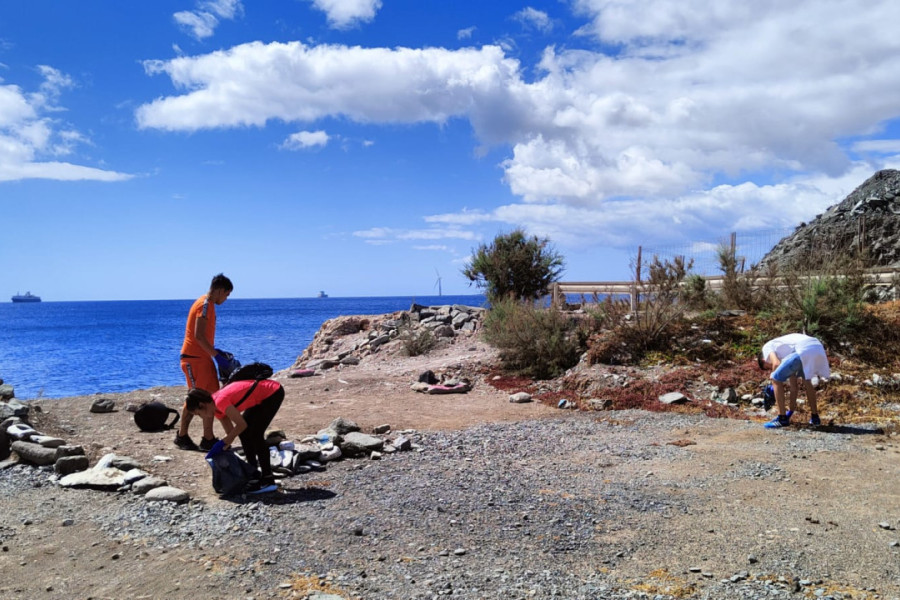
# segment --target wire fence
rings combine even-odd
[[[758,262],[781,240],[795,231],[793,227],[756,231],[748,233],[731,233],[719,239],[699,241],[677,245],[655,246],[642,246],[639,251],[642,263],[647,264],[656,256],[661,261],[683,258],[686,264],[692,260],[693,264],[691,273],[703,276],[721,275],[722,273],[718,256],[721,247],[733,251],[739,271],[746,270]],[[637,264],[638,259],[636,254],[632,259],[633,264]]]

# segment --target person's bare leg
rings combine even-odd
[[[793,412],[797,412],[797,401],[799,393],[799,382],[797,376],[791,376],[789,380],[790,386],[790,392],[789,397],[788,408]]]
[[[807,401],[807,404],[811,413],[811,414],[818,415],[817,398],[817,393],[816,389],[812,384],[810,380],[804,379],[804,383]]]
[[[193,417],[192,413],[188,411],[186,405],[184,405],[181,412],[181,416],[178,434],[180,438],[181,437],[187,436],[189,429],[189,425]],[[213,425],[210,422],[210,431]]]
[[[785,392],[784,383],[772,379],[772,383],[775,396],[776,404],[779,416],[786,416],[784,392]]]

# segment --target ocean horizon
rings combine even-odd
[[[178,361],[189,308],[195,299],[180,300],[137,300],[45,301],[38,303],[0,303],[0,379],[14,387],[16,398],[23,400],[125,392],[160,386],[182,386],[186,384]],[[243,363],[259,361],[269,364],[277,371],[290,367],[306,348],[325,320],[344,315],[379,315],[409,309],[413,303],[429,306],[455,304],[486,306],[484,294],[469,295],[260,299],[232,298],[217,308],[216,347],[232,353]]]

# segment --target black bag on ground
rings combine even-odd
[[[212,471],[212,484],[215,491],[222,496],[241,494],[249,480],[257,475],[256,469],[236,455],[233,451],[226,450],[206,459]]]
[[[134,421],[141,430],[151,432],[165,430],[173,428],[178,422],[180,415],[178,410],[170,408],[161,402],[153,401],[144,404],[137,409],[134,414]],[[166,422],[170,414],[174,413],[175,417],[171,423]]]
[[[234,371],[227,380],[225,384],[243,380],[258,380],[267,379],[272,376],[274,372],[271,366],[267,364],[259,362],[254,362],[242,366]]]

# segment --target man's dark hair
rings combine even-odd
[[[225,290],[229,292],[233,291],[233,285],[230,279],[223,274],[219,273],[213,277],[210,286],[210,291],[217,289],[221,289]]]
[[[185,408],[189,411],[193,412],[200,408],[202,404],[208,403],[213,401],[211,394],[205,390],[198,388],[192,388],[188,393],[185,400]]]
[[[760,370],[765,370],[765,358],[761,349],[758,353],[757,358],[758,365]]]

